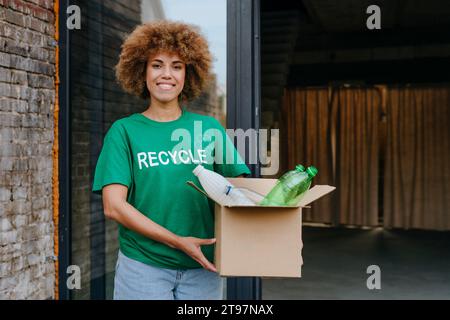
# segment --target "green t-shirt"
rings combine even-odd
[[[213,170],[226,177],[233,177],[250,172],[219,122],[214,118],[189,112],[183,109],[182,115],[176,120],[167,122],[158,122],[150,119],[139,112],[113,122],[104,139],[104,143],[96,166],[92,192],[99,194],[105,185],[116,183],[128,186],[127,201],[148,218],[180,236],[189,236],[201,238],[214,238],[214,204],[203,195],[186,184],[189,179],[200,186],[198,179],[192,172],[198,164],[202,164],[206,169]],[[128,257],[147,264],[170,269],[201,268],[200,264],[183,252],[139,234],[119,224],[119,242],[122,253]],[[214,262],[214,244],[200,247],[208,261]]]

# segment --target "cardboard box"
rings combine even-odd
[[[312,202],[333,191],[335,187],[324,185],[317,185],[308,190],[298,206],[223,206],[216,203],[215,208],[215,235],[216,239],[215,254],[215,265],[220,275],[226,277],[230,276],[275,277],[301,277],[301,267],[303,263],[301,253],[303,247],[301,230],[302,226],[302,209]],[[265,195],[271,190],[278,179],[246,178],[227,178],[234,186],[247,188]]]

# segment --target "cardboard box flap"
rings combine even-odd
[[[228,181],[236,187],[241,188],[246,188],[256,192],[262,195],[266,195],[276,184],[278,180],[278,179],[255,178],[227,178]]]
[[[293,206],[270,206],[250,205],[225,205],[225,207],[232,208],[230,207],[237,208],[256,207],[277,208],[296,208],[300,207],[307,208],[311,208],[310,206],[298,204],[299,205]],[[186,184],[190,186],[202,194],[209,199],[215,202],[209,195],[192,181],[186,181]],[[245,186],[252,187],[252,185],[251,185],[247,185]],[[265,188],[269,187],[266,184]],[[260,180],[264,180],[262,179],[257,179]],[[236,180],[233,181],[236,182]],[[307,196],[306,194],[305,197]]]
[[[336,187],[327,185],[315,185],[315,186],[308,190],[298,205],[304,207],[325,195],[331,192],[336,189]]]
[[[193,181],[187,181],[186,183],[190,186],[197,190],[199,192],[206,196],[208,198],[214,201],[214,200],[210,198],[208,194],[203,190],[198,187]]]
[[[209,199],[217,203],[214,199],[213,199],[203,190],[199,187],[192,181],[187,181],[186,184],[192,187],[196,190],[201,193]],[[227,207],[254,207],[257,205],[224,205]]]
[[[253,205],[226,205],[223,207],[234,208],[244,208],[249,207],[268,208],[299,208],[300,206],[298,205],[294,206],[290,206],[284,205],[283,206],[277,205],[260,205],[257,204]],[[310,206],[302,206],[304,208],[310,208]]]

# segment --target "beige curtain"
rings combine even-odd
[[[320,171],[313,184],[328,184],[338,187],[331,195],[319,200],[309,209],[304,211],[304,221],[365,226],[373,226],[378,224],[378,164],[377,155],[379,144],[378,122],[381,105],[381,95],[377,89],[357,88],[346,89],[318,88],[294,88],[285,90],[282,114],[283,124],[281,128],[282,145],[283,171],[294,168],[297,163],[316,166]]]
[[[319,174],[313,183],[334,185],[338,188],[331,195],[317,201],[310,210],[305,210],[304,221],[363,226],[378,226],[378,215],[382,216],[384,226],[394,228],[412,228],[442,230],[450,230],[450,85],[425,86],[394,87],[381,86],[365,88],[290,88],[285,91],[282,113],[281,142],[282,172],[294,168],[297,163],[318,166]]]
[[[319,174],[313,183],[334,185],[338,188],[331,195],[317,201],[310,210],[305,210],[304,217],[305,221],[366,226],[378,225],[378,161],[377,154],[379,146],[379,129],[378,124],[381,107],[381,96],[378,90],[373,88],[342,88],[338,89],[326,88],[292,88],[285,91],[282,114],[283,124],[281,134],[284,144],[282,155],[286,160],[283,167],[284,171],[294,168],[297,163],[316,166],[319,170]]]
[[[340,224],[363,226],[378,226],[378,220],[379,160],[378,154],[380,142],[379,129],[379,124],[382,107],[382,96],[379,90],[372,88],[342,88],[337,90],[336,97],[333,101],[333,108],[337,108],[336,130],[337,134],[336,150],[337,154],[336,161],[335,184],[338,191],[338,200],[339,220]]]
[[[436,86],[394,87],[389,89],[387,100],[387,120],[386,153],[384,180],[384,226],[398,228],[414,228],[440,230],[450,230],[450,86]]]
[[[285,91],[282,113],[282,124],[280,129],[282,166],[282,172],[293,169],[298,164],[302,164],[305,166],[313,165],[317,167],[319,171],[318,175],[314,180],[314,184],[326,184],[333,185],[334,181],[333,176],[330,148],[331,148],[329,137],[329,124],[331,115],[328,103],[328,89],[306,89],[294,88]],[[315,202],[313,208],[304,210],[303,217],[303,221],[309,221],[325,223],[333,223],[333,210],[332,195],[323,198]]]

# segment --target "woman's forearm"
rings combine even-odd
[[[180,237],[156,223],[144,215],[126,201],[117,202],[114,207],[110,209],[106,216],[111,219],[114,220],[127,228],[138,233],[156,241],[163,243],[173,248],[178,248]]]

